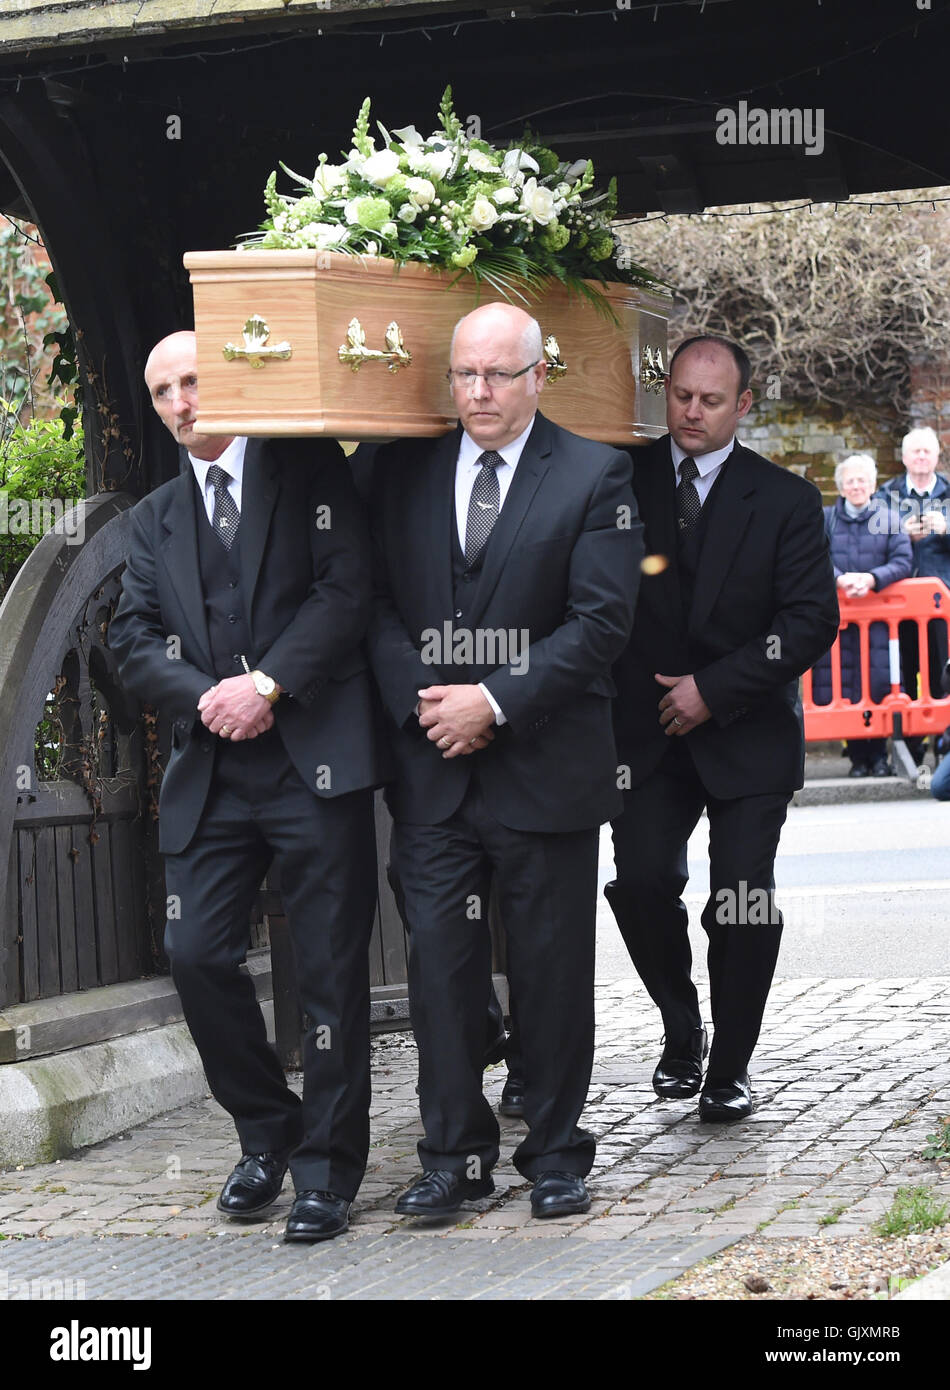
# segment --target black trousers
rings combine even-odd
[[[293,1149],[290,1165],[296,1191],[318,1189],[353,1199],[363,1178],[369,1143],[369,989],[368,948],[377,900],[373,794],[369,789],[326,800],[310,792],[291,763],[275,730],[239,744],[219,742],[211,791],[197,833],[185,852],[165,857],[166,885],[171,904],[164,942],[189,1028],[200,1053],[212,1094],[234,1118],[243,1153]],[[305,1014],[303,1102],[291,1091],[268,1039],[252,981],[238,970],[248,948],[250,907],[273,857],[281,866],[282,892],[294,947],[300,1002]]]
[[[680,897],[687,883],[687,843],[705,805],[710,827],[710,895],[700,919],[708,938],[708,964],[714,1037],[707,1066],[709,1078],[737,1077],[747,1070],[759,1033],[780,945],[783,918],[774,905],[774,860],[790,797],[781,793],[719,800],[707,794],[682,739],[673,739],[658,769],[639,786],[624,793],[624,812],[612,825],[617,878],[607,894],[631,958],[649,994],[660,1009],[667,1039],[675,1042],[702,1022],[692,977],[687,908]]]
[[[585,1175],[593,1164],[594,1137],[577,1126],[590,1082],[594,1037],[593,995],[598,829],[566,834],[519,832],[506,827],[492,813],[475,778],[460,808],[450,819],[434,827],[397,822],[392,842],[409,925],[409,986],[411,1019],[419,1050],[419,1099],[425,1137],[417,1146],[423,1169],[447,1169],[467,1177],[487,1176],[499,1156],[499,1127],[481,1088],[491,956],[487,907],[493,872],[506,939],[509,982],[517,1006],[524,1070],[527,1135],[514,1154],[515,1167],[528,1178],[552,1169]]]

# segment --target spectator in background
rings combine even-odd
[[[912,429],[902,440],[902,459],[906,473],[884,482],[878,495],[889,503],[889,526],[907,535],[911,541],[913,558],[912,577],[936,576],[950,587],[950,536],[948,532],[948,514],[950,510],[950,479],[937,472],[941,443],[932,428]],[[903,685],[909,694],[928,693],[926,681],[918,681],[921,665],[916,624],[904,623],[899,631]],[[947,630],[944,621],[933,621],[928,627],[928,661],[929,693],[938,698],[941,693],[940,678],[948,656]],[[906,742],[914,760],[921,763],[925,739],[920,737],[907,737]]]
[[[877,591],[910,575],[913,557],[909,537],[900,531],[881,524],[887,503],[873,497],[877,473],[874,460],[869,455],[855,455],[836,466],[835,481],[841,495],[835,503],[824,508],[825,523],[839,596],[858,597]],[[854,703],[868,699],[878,703],[890,688],[888,637],[884,623],[872,623],[869,633],[870,692],[862,693],[860,655],[857,625],[849,624],[840,635],[842,697]],[[850,777],[890,776],[885,738],[849,738],[845,747],[852,764]],[[832,700],[830,655],[824,655],[813,670],[813,698],[816,704],[828,704]]]
[[[950,800],[950,739],[950,726],[935,741],[935,749],[938,765],[930,784],[931,793],[937,800]],[[941,688],[944,695],[950,694],[950,661],[944,668],[941,679]]]

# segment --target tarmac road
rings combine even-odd
[[[928,798],[917,801],[873,802],[790,808],[776,864],[777,901],[786,917],[777,978],[914,977],[950,975],[950,805]],[[707,824],[703,818],[689,844],[690,881],[686,892],[696,979],[704,978],[705,937],[698,920],[708,892]],[[604,982],[624,977],[632,968],[608,906],[602,900],[598,915],[597,978]],[[601,885],[614,875],[609,827],[601,840]]]

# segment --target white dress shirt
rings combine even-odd
[[[246,437],[236,436],[230,443],[220,457],[214,460],[203,460],[195,457],[189,453],[188,457],[203,497],[209,522],[213,522],[214,500],[215,496],[213,484],[209,483],[207,475],[211,467],[216,464],[231,475],[232,480],[228,485],[228,491],[240,513],[241,507],[244,458],[247,441]]]
[[[734,436],[725,447],[702,455],[693,456],[698,470],[698,475],[694,480],[701,507],[705,501],[713,484],[720,473],[723,464],[732,452],[735,442]],[[671,436],[671,451],[674,468],[674,484],[678,485],[681,480],[680,467],[684,459],[688,456]]]

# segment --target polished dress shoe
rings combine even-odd
[[[854,779],[868,777],[870,774],[870,769],[866,763],[856,763],[852,765],[847,777]]]
[[[701,1121],[711,1123],[729,1123],[749,1117],[752,1113],[751,1087],[748,1073],[736,1078],[716,1078],[707,1076],[699,1102],[699,1117]]]
[[[870,769],[870,776],[878,778],[893,776],[893,771],[887,758],[882,756],[873,762]]]
[[[531,1209],[533,1217],[544,1218],[583,1213],[589,1210],[591,1202],[584,1180],[578,1175],[550,1170],[539,1175],[534,1184],[531,1195]]]
[[[667,1099],[691,1097],[701,1090],[702,1082],[702,1063],[709,1049],[705,1027],[699,1026],[690,1031],[684,1040],[676,1042],[666,1041],[661,1057],[652,1077],[653,1090],[662,1098]]]
[[[289,1242],[314,1242],[329,1239],[346,1231],[348,1224],[349,1201],[328,1191],[306,1190],[297,1194],[288,1219],[284,1239]]]
[[[504,1086],[498,1107],[498,1114],[522,1119],[524,1115],[524,1080],[520,1077],[509,1073]]]
[[[253,1215],[272,1205],[280,1193],[288,1165],[289,1152],[285,1151],[243,1155],[222,1188],[217,1203],[217,1209],[229,1215],[242,1217]]]
[[[426,1217],[433,1217],[453,1214],[459,1210],[463,1202],[490,1195],[495,1190],[491,1176],[476,1180],[464,1178],[448,1170],[427,1170],[398,1198],[395,1207],[396,1214]]]

